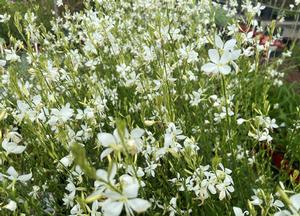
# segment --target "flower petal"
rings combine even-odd
[[[231,52],[230,54],[230,58],[233,62],[233,60],[237,60],[241,54],[241,50],[235,50]]]
[[[164,148],[170,148],[168,147],[172,146],[173,140],[173,138],[171,134],[165,134],[164,139]]]
[[[17,208],[17,203],[15,201],[11,200],[10,200],[8,204],[3,207],[11,211],[15,211]]]
[[[215,44],[218,48],[223,49],[224,45],[223,41],[222,40],[219,35],[215,35]]]
[[[224,48],[225,51],[228,51],[233,49],[236,44],[236,40],[234,39],[230,39],[232,40],[229,40],[225,43]]]
[[[201,67],[201,70],[207,73],[213,73],[218,71],[217,65],[213,63],[208,63],[204,65]]]
[[[113,149],[112,148],[108,148],[106,149],[101,153],[100,158],[102,160],[112,152],[113,152]]]
[[[137,179],[134,178],[128,175],[124,175],[122,176],[123,188],[123,193],[126,197],[131,198],[136,198],[138,194],[139,187],[139,183],[138,183]]]
[[[224,53],[221,57],[220,63],[223,64],[227,64],[230,60],[231,62],[231,54],[228,52],[224,52]]]
[[[121,202],[115,202],[111,201],[109,202],[104,202],[102,206],[103,214],[105,216],[118,216],[120,215],[123,208],[123,203]]]
[[[131,133],[131,137],[135,139],[138,138],[142,137],[145,132],[144,130],[139,128],[136,128],[132,130]]]
[[[8,174],[13,177],[16,178],[18,177],[18,174],[14,167],[10,166],[7,171]]]
[[[226,75],[230,73],[231,71],[231,67],[227,65],[224,65],[219,67],[220,73]]]
[[[289,211],[285,210],[277,212],[273,215],[276,216],[291,216],[292,215]]]
[[[97,136],[97,137],[101,144],[105,147],[107,147],[111,145],[115,145],[116,143],[115,137],[112,134],[108,133],[99,133]]]
[[[1,60],[0,58],[0,67],[4,67],[6,65],[6,61],[5,60]]]
[[[235,216],[244,216],[244,214],[242,210],[243,209],[241,209],[238,207],[233,207],[233,209]]]
[[[18,145],[16,143],[7,141],[5,138],[2,143],[3,150],[4,148],[7,153],[21,154],[26,148],[26,146]]]
[[[101,179],[108,180],[108,174],[106,170],[102,169],[98,169],[96,172],[96,176]]]
[[[139,213],[145,212],[150,206],[151,208],[151,203],[146,200],[138,198],[134,199],[132,199],[128,201],[129,206],[136,212]]]
[[[24,182],[29,181],[32,177],[32,173],[28,173],[30,174],[20,175],[18,178],[18,180]]]
[[[208,52],[209,57],[212,62],[218,64],[220,61],[220,56],[218,50],[214,49],[210,49]]]
[[[298,212],[300,209],[300,193],[295,195],[294,195],[290,197],[290,201],[291,201],[293,205],[297,210]]]

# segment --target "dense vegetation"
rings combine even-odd
[[[2,34],[10,34],[0,46],[0,142],[0,214],[5,215],[136,215],[260,215],[300,215],[299,163],[300,159],[300,96],[295,90],[295,85],[286,84],[284,80],[285,72],[296,66],[297,56],[293,56],[288,47],[282,48],[280,57],[272,55],[280,36],[275,31],[275,22],[265,29],[261,28],[256,19],[263,9],[261,5],[246,0],[241,7],[242,16],[236,17],[238,4],[234,0],[225,5],[217,4],[209,0],[181,0],[177,1],[145,0],[130,1],[86,0],[81,11],[69,11],[61,0],[56,2],[61,15],[44,21],[44,17],[24,8],[24,15],[12,17],[16,9],[9,3],[10,13],[7,9],[0,17],[1,24],[15,29]],[[261,40],[264,33],[268,34],[267,40]]]

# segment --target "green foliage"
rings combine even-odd
[[[0,23],[0,38],[4,38],[6,42],[8,42],[9,34],[20,39],[22,39],[17,29],[14,24],[14,20],[13,18],[15,13],[18,11],[23,18],[25,13],[30,11],[34,12],[37,17],[37,24],[41,24],[45,26],[49,31],[51,27],[50,22],[55,15],[54,0],[30,0],[26,1],[22,0],[13,1],[9,0],[0,0],[0,14],[8,13],[11,17],[10,23],[6,24]],[[82,8],[82,0],[67,0],[69,1],[64,1],[69,9],[72,11],[78,10]],[[57,15],[61,14],[62,10],[58,8]]]

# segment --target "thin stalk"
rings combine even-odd
[[[222,84],[223,94],[225,101],[226,116],[227,130],[227,134],[229,137],[230,139],[231,137],[230,126],[229,111],[227,98],[226,87],[226,80],[224,75],[222,73],[221,79],[222,77]],[[232,147],[230,143],[230,150],[232,150]]]

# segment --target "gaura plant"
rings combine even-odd
[[[291,52],[286,49],[281,57],[270,58],[272,41],[280,39],[280,35],[274,34],[275,25],[263,30],[255,19],[264,7],[246,0],[241,8],[243,16],[236,18],[237,2],[233,0],[224,5],[208,0],[185,0],[173,1],[143,0],[133,1],[85,0],[83,11],[71,13],[67,9],[63,16],[51,20],[52,30],[47,30],[36,22],[36,15],[29,10],[23,18],[17,12],[13,18],[4,13],[0,17],[0,22],[7,22],[12,18],[23,39],[19,40],[12,34],[9,41],[0,44],[0,142],[0,210],[2,215],[138,215],[299,215],[299,185],[297,181],[299,171],[292,163],[299,159],[299,101],[290,106],[297,96],[283,83],[282,65]],[[272,164],[272,153],[282,147],[293,160],[282,169],[280,162],[275,168]],[[254,30],[269,31],[269,41],[261,44]],[[220,26],[218,10],[226,17]],[[59,7],[64,7],[64,1],[57,1]],[[242,24],[250,27],[247,32],[242,28]]]

